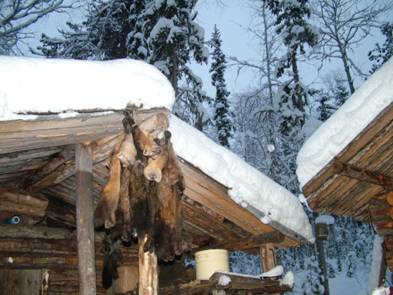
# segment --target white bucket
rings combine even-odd
[[[218,271],[229,272],[229,266],[228,251],[223,249],[213,249],[209,250],[200,251],[195,253],[196,269],[196,280],[208,280],[213,273]]]

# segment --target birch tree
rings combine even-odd
[[[345,73],[349,91],[352,95],[355,91],[354,80],[354,74],[366,76],[354,60],[352,54],[355,49],[365,38],[371,34],[374,29],[380,26],[380,17],[385,13],[391,10],[393,3],[379,0],[361,0],[357,1],[349,0],[313,0],[314,12],[320,22],[321,38],[316,51],[322,60],[326,60],[337,59],[341,61]]]
[[[69,2],[67,5],[65,0],[55,0],[51,1],[45,0],[0,0],[0,54],[9,54],[13,52],[15,47],[19,41],[28,37],[29,35],[26,29],[43,17],[53,12],[63,12],[72,7],[74,2]]]

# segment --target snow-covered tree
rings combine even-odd
[[[63,12],[73,7],[73,3],[68,1],[67,5],[65,0],[55,0],[51,1],[45,0],[0,0],[0,54],[9,54],[15,51],[15,47],[19,41],[30,36],[26,29],[43,17],[53,12]]]
[[[193,60],[200,64],[207,63],[208,53],[207,47],[204,44],[204,30],[196,23],[195,19],[197,15],[195,8],[197,1],[181,0],[163,0],[161,1],[149,1],[144,12],[144,22],[143,29],[150,52],[147,61],[157,67],[167,76],[175,90],[176,94],[176,100],[174,108],[174,112],[182,118],[201,130],[202,130],[209,118],[204,110],[207,106],[206,103],[208,99],[202,88],[202,82],[200,78],[194,74],[188,64]]]
[[[67,23],[69,29],[60,31],[62,37],[50,37],[44,34],[41,39],[42,45],[37,48],[44,55],[48,57],[56,57],[80,59],[108,60],[119,58],[124,58],[128,56],[136,58],[137,56],[128,54],[128,35],[132,33],[132,29],[130,19],[132,15],[135,15],[141,11],[135,10],[131,10],[133,7],[130,0],[115,0],[111,1],[97,0],[91,3],[89,7],[89,12],[85,21],[80,24]]]
[[[317,97],[318,106],[317,109],[318,115],[318,119],[323,122],[327,120],[346,100],[349,96],[349,92],[345,86],[340,74],[336,73],[335,75],[325,79],[326,89],[319,91]]]
[[[229,140],[232,136],[233,126],[231,120],[231,113],[228,98],[230,93],[227,91],[225,78],[224,76],[227,64],[225,55],[222,51],[221,46],[222,42],[220,32],[215,25],[210,43],[210,47],[213,49],[212,56],[212,62],[210,70],[212,83],[216,90],[213,104],[214,106],[214,123],[218,136],[218,140],[221,145],[229,147]]]
[[[373,73],[379,68],[389,59],[393,56],[393,23],[385,23],[380,27],[381,31],[385,38],[385,41],[381,46],[378,42],[375,46],[375,48],[368,53],[369,60],[373,62],[372,68],[370,72],[371,73]]]
[[[164,73],[173,85],[176,93],[175,113],[201,130],[210,119],[203,110],[206,106],[207,96],[204,92],[201,79],[193,73],[188,64],[192,61],[199,63],[207,63],[208,51],[204,43],[204,30],[195,22],[196,14],[195,6],[197,1],[177,0],[115,0],[111,1],[103,0],[95,0],[90,4],[87,19],[81,24],[68,24],[69,29],[60,32],[62,36],[58,38],[49,37],[44,35],[41,40],[42,44],[38,49],[44,56],[53,57],[106,60],[127,57],[144,60],[154,65]]]
[[[301,81],[298,63],[299,55],[305,54],[305,45],[312,47],[317,43],[318,37],[315,29],[309,22],[311,11],[307,0],[280,1],[276,0],[263,0],[268,4],[270,9],[276,17],[277,33],[281,34],[284,44],[287,48],[287,52],[282,59],[281,64],[277,70],[277,76],[280,77],[286,73],[288,79],[282,88],[280,105],[282,110],[281,112],[285,118],[282,122],[281,127],[281,131],[286,135],[291,135],[292,132],[304,125],[305,119],[305,106],[307,103],[307,91],[304,87]]]
[[[392,2],[388,1],[372,0],[360,0],[356,1],[350,0],[313,0],[314,12],[320,25],[321,39],[318,43],[318,53],[322,61],[329,61],[332,59],[339,59],[342,63],[350,93],[353,94],[355,90],[353,74],[365,75],[364,74],[354,60],[351,53],[366,37],[370,35],[373,29],[380,26],[380,16],[392,9]]]

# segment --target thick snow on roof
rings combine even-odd
[[[393,93],[392,89],[393,81],[393,57],[388,62],[368,79],[325,123],[321,125],[309,139],[305,143],[298,154],[297,161],[298,166],[297,171],[298,178],[302,187],[314,177],[319,172],[337,155],[380,113],[393,102]]]
[[[310,223],[299,201],[294,195],[278,184],[247,163],[230,151],[214,142],[201,132],[187,124],[172,114],[170,121],[170,130],[172,134],[173,145],[177,155],[200,169],[206,174],[229,188],[229,194],[232,199],[244,207],[250,205],[261,211],[265,216],[263,222],[272,221],[276,222],[300,235],[309,241],[313,241],[313,236]]]
[[[32,112],[60,112],[68,110],[107,109],[124,109],[129,102],[138,106],[143,105],[144,108],[163,107],[171,109],[174,101],[174,91],[166,77],[154,67],[144,62],[128,59],[123,59],[108,61],[86,61],[66,59],[52,59],[0,56],[0,120],[16,119],[15,113]],[[25,117],[21,119],[30,119]]]

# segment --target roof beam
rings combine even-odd
[[[375,171],[371,171],[366,169],[360,168],[350,164],[339,162],[334,163],[334,170],[335,174],[359,180],[359,181],[374,184],[382,187],[388,191],[393,191],[393,178],[385,175],[381,173]]]
[[[77,117],[63,119],[55,117],[47,117],[44,119],[29,121],[16,120],[14,121],[0,121],[0,154],[3,154],[34,149],[75,144],[88,141],[93,141],[109,135],[117,134],[123,131],[122,119],[124,118],[123,114],[119,111],[118,113],[114,113],[103,115],[88,115],[84,114]],[[167,113],[167,109],[151,109],[149,110],[137,110],[135,114],[135,121],[140,122],[153,115],[159,112]]]

